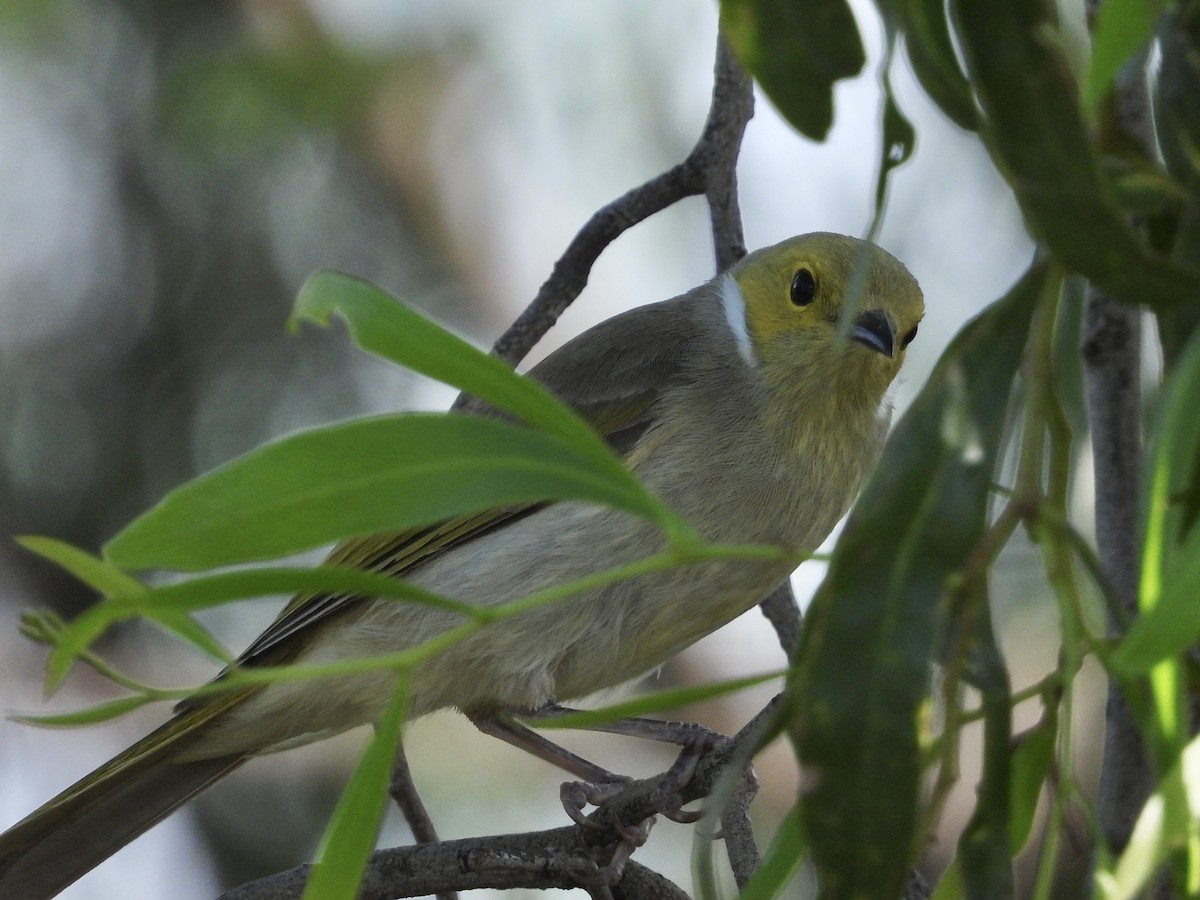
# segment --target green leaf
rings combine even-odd
[[[124,595],[132,598],[145,595],[149,590],[146,586],[114,564],[58,539],[39,536],[23,536],[15,539],[21,546],[55,563],[106,597]],[[46,691],[51,694],[61,685],[83,646],[78,647],[72,652],[61,652],[61,635],[67,633],[57,616],[52,620],[39,616],[29,618],[25,626],[27,632],[33,639],[52,644],[54,648],[47,663]],[[54,625],[53,632],[44,626]],[[182,629],[187,627],[182,623],[177,623]],[[34,634],[35,623],[39,626]]]
[[[1057,708],[1054,702],[1047,702],[1041,721],[1018,737],[1012,752],[1011,771],[1011,816],[1009,820],[1009,841],[1014,854],[1023,849],[1031,834],[1041,794],[1052,763],[1057,733]]]
[[[930,900],[959,900],[966,895],[960,861],[955,857],[940,878]]]
[[[880,162],[880,173],[877,181],[876,200],[877,208],[882,207],[888,178],[893,170],[909,160],[915,147],[916,137],[915,129],[896,103],[889,78],[884,77],[884,104],[882,154]]]
[[[868,238],[873,238],[882,218],[889,179],[893,170],[908,161],[915,147],[916,131],[896,102],[890,78],[890,72],[896,37],[894,30],[888,27],[884,56],[880,66],[881,85],[884,94],[881,151],[874,199],[873,222]]]
[[[696,532],[636,480],[613,451],[575,412],[535,381],[517,375],[507,364],[481,351],[427,319],[381,289],[361,279],[326,270],[311,277],[302,288],[296,300],[291,327],[305,320],[327,326],[335,311],[346,321],[354,339],[363,349],[466,392],[565,440],[581,458],[589,460],[599,474],[622,484],[624,492],[641,495],[638,503],[676,540],[693,540]]]
[[[876,0],[876,5],[887,27],[904,35],[907,54],[919,83],[947,117],[961,128],[971,131],[976,130],[978,117],[971,87],[959,64],[951,38],[944,0]]]
[[[1105,900],[1129,900],[1140,895],[1160,866],[1172,851],[1187,848],[1193,860],[1200,851],[1200,737],[1193,738],[1144,805],[1135,825],[1128,845],[1113,869],[1099,871],[1096,877],[1097,895]],[[1196,885],[1189,885],[1190,892]]]
[[[361,279],[326,270],[309,278],[297,296],[290,328],[305,320],[327,327],[335,311],[345,320],[357,345],[378,356],[455,387],[516,415],[527,423],[563,438],[579,455],[592,458],[598,467],[606,469],[616,477],[630,478],[619,458],[573,411],[535,381],[516,374],[507,364],[477,349],[411,309],[385,291]]]
[[[311,871],[302,900],[355,900],[366,863],[375,844],[388,797],[388,785],[407,712],[408,686],[406,679],[398,679],[395,692],[384,716],[376,723],[375,732],[335,810],[325,837],[320,859]]]
[[[1120,69],[1136,54],[1147,46],[1153,34],[1156,21],[1168,5],[1162,0],[1106,0],[1099,6],[1093,31],[1091,60],[1084,90],[1085,99],[1089,109],[1095,111],[1109,91]]]
[[[751,879],[740,894],[739,900],[769,900],[779,897],[798,871],[807,851],[807,841],[804,832],[803,817],[800,804],[796,804],[784,819],[772,840],[771,844]]]
[[[965,59],[984,115],[983,137],[997,165],[1015,193],[1031,232],[1047,244],[1062,262],[1117,298],[1157,309],[1193,302],[1200,293],[1200,271],[1169,260],[1146,245],[1130,227],[1124,210],[1117,205],[1101,175],[1099,154],[1082,112],[1077,83],[1057,35],[1054,4],[1048,0],[953,0],[951,8]]]
[[[1161,586],[1148,584],[1159,580],[1159,575],[1143,581],[1143,598],[1155,597],[1153,604],[1146,607],[1112,657],[1112,662],[1122,673],[1130,676],[1146,672],[1159,662],[1183,651],[1194,643],[1200,633],[1200,610],[1196,601],[1200,594],[1200,529],[1193,529],[1188,540],[1180,549],[1168,571],[1161,578]]]
[[[139,581],[112,563],[58,539],[40,536],[22,536],[15,539],[18,544],[56,564],[105,596],[125,595],[130,596],[145,592],[149,589]]]
[[[817,141],[824,140],[833,122],[833,86],[838,80],[858,75],[865,62],[865,56],[852,12],[845,0],[720,0],[721,28],[735,53],[785,119],[803,135]]]
[[[162,626],[220,663],[227,665],[233,662],[234,658],[225,646],[206,628],[185,612],[169,611],[158,611],[153,618]]]
[[[966,326],[946,351],[923,391],[893,433],[880,463],[851,514],[808,617],[789,690],[798,713],[789,725],[802,767],[813,774],[814,787],[804,794],[805,824],[825,897],[899,897],[914,852],[920,775],[919,714],[943,626],[941,605],[947,580],[958,572],[984,530],[995,461],[1010,386],[1022,353],[1033,307],[1056,278],[1051,266],[1037,262],[1007,296]]]
[[[1195,598],[1200,595],[1200,529],[1195,509],[1200,492],[1200,418],[1195,415],[1195,399],[1200,393],[1200,335],[1195,335],[1165,387],[1152,446],[1152,466],[1144,508],[1142,568],[1140,586],[1140,615],[1112,657],[1112,664],[1120,671],[1131,676],[1146,672],[1155,664],[1183,651],[1200,637],[1200,607]]]
[[[504,506],[575,498],[618,507],[651,519],[659,519],[662,507],[627,473],[618,479],[601,470],[562,438],[484,417],[448,414],[404,414],[355,421],[303,432],[262,447],[177,489],[117,534],[104,548],[108,560],[128,568],[159,568],[189,571],[283,556],[353,536],[427,525],[450,517]]]
[[[84,709],[67,713],[44,715],[13,715],[9,717],[17,722],[40,727],[66,727],[89,726],[116,718],[142,706],[160,699],[155,697],[139,696],[131,696],[103,703]]]
[[[320,593],[361,596],[418,603],[458,614],[470,619],[491,619],[495,611],[446,598],[392,576],[334,565],[323,565],[315,568],[267,568],[221,573],[157,587],[131,596],[118,596],[89,608],[56,634],[48,668],[53,673],[64,673],[73,659],[115,623],[137,617],[169,622],[180,614],[238,600],[282,594]]]
[[[589,710],[576,710],[552,717],[529,720],[531,724],[540,729],[566,728],[573,729],[588,729],[624,719],[681,707],[744,690],[781,677],[784,672],[769,672],[762,674],[656,691],[633,699]]]
[[[1191,192],[1193,199],[1200,197],[1200,30],[1196,23],[1195,5],[1191,4],[1193,12],[1183,8],[1169,10],[1162,20],[1158,35],[1162,58],[1153,94],[1153,118],[1158,143],[1168,172]]]

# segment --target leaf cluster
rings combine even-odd
[[[1090,59],[1078,60],[1056,4],[1043,0],[876,0],[888,39],[884,65],[885,123],[903,121],[886,80],[892,46],[901,41],[915,77],[941,112],[959,127],[977,133],[1016,197],[1040,252],[1010,293],[964,328],[895,432],[876,474],[853,511],[816,599],[790,679],[789,733],[811,788],[798,798],[789,853],[812,852],[824,897],[901,896],[908,870],[924,854],[957,771],[961,727],[974,720],[984,723],[982,773],[975,808],[936,896],[1012,896],[1014,858],[1028,840],[1039,797],[1051,803],[1034,885],[1035,896],[1049,896],[1069,820],[1086,822],[1095,847],[1094,885],[1105,897],[1134,897],[1168,860],[1177,890],[1190,896],[1200,882],[1195,823],[1200,784],[1188,768],[1196,750],[1188,725],[1192,656],[1200,630],[1196,611],[1200,429],[1187,406],[1199,388],[1197,323],[1200,312],[1200,249],[1196,242],[1200,10],[1196,3],[1103,2],[1092,28]],[[1079,350],[1065,343],[1079,333],[1081,277],[1095,290],[1155,313],[1166,360],[1159,413],[1144,466],[1136,622],[1123,613],[1109,578],[1110,559],[1097,555],[1071,523],[1070,497],[1081,435],[1070,412],[1082,377]],[[832,122],[827,101],[836,80],[859,70],[864,55],[846,3],[725,0],[722,18],[741,57],[784,116],[803,134],[821,140]],[[1147,800],[1129,846],[1110,858],[1095,803],[1074,779],[1072,722],[1075,676],[1085,659],[1096,658],[1132,706],[1158,788]],[[1020,526],[1037,545],[1062,626],[1061,664],[1030,692],[1015,694],[990,622],[989,569]],[[1150,95],[1155,142],[1138,133],[1136,102],[1152,41],[1163,57]],[[1026,733],[1013,733],[1012,706],[1032,696],[1042,698],[1042,719]],[[1086,609],[1087,584],[1109,600],[1115,633],[1099,631]],[[806,46],[817,35],[821,49],[792,64],[779,48]],[[998,485],[998,460],[1015,457],[1016,483]],[[893,137],[886,129],[880,168],[882,182]],[[968,685],[981,699],[976,709],[964,707]],[[807,38],[783,33],[789,25],[810,30]],[[935,667],[942,681],[934,693],[929,675]]]

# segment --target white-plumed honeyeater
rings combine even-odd
[[[846,510],[880,451],[891,413],[885,397],[923,315],[922,291],[903,265],[881,249],[849,237],[820,233],[799,236],[749,255],[725,273],[681,296],[610,318],[565,345],[528,373],[570,404],[607,439],[641,480],[712,542],[817,548]],[[0,835],[0,898],[23,900],[52,896],[201,790],[254,755],[335,733],[379,717],[392,696],[392,675],[384,673],[245,688],[183,702],[169,722]],[[451,706],[478,717],[581,697],[641,675],[766,598],[789,574],[784,563],[742,560],[709,561],[620,582],[492,625],[451,646],[412,674],[410,717]],[[331,560],[394,574],[444,595],[476,604],[497,605],[559,583],[647,556],[665,547],[657,528],[626,513],[577,502],[558,502],[529,510],[477,515],[418,532],[357,538],[334,549]],[[295,600],[248,649],[239,662],[247,666],[324,661],[403,650],[459,623],[458,617],[429,607],[364,598],[319,596]],[[847,332],[838,332],[844,306],[852,302]]]

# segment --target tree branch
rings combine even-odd
[[[361,900],[384,900],[425,895],[439,891],[491,888],[560,889],[577,887],[609,862],[617,826],[637,824],[656,814],[655,795],[662,775],[631,783],[622,793],[588,817],[602,828],[594,830],[571,826],[530,833],[480,837],[375,851],[368,862],[360,894]],[[724,740],[701,760],[692,779],[680,788],[684,804],[708,796],[729,765],[742,765],[756,750],[762,734],[775,714],[776,701],[771,702],[732,738]],[[220,900],[293,900],[301,896],[312,865],[306,865],[239,886],[221,895]],[[688,898],[676,884],[630,860],[619,882],[611,888],[615,900],[640,900]]]
[[[708,119],[700,140],[691,156],[705,173],[705,193],[709,205],[717,272],[724,271],[747,254],[737,193],[736,165],[746,125],[753,114],[753,97],[752,80],[735,58],[724,36],[719,34],[715,67],[713,98]]]
[[[545,890],[579,887],[581,877],[596,873],[598,864],[591,850],[581,844],[578,827],[570,826],[546,831],[465,839],[387,849],[371,854],[359,894],[360,900],[392,900],[396,898],[425,896],[436,891],[488,888]],[[313,865],[306,865],[247,883],[222,894],[219,900],[297,900],[302,894]],[[640,900],[659,897],[669,900],[687,900],[687,894],[669,880],[636,862],[628,861],[620,884],[612,889],[613,897]]]
[[[1096,503],[1095,516],[1098,549],[1106,578],[1120,607],[1131,617],[1136,614],[1139,559],[1137,504],[1141,452],[1139,378],[1139,311],[1090,288],[1086,306],[1083,349],[1094,458]],[[1127,843],[1136,817],[1149,792],[1150,780],[1138,727],[1116,683],[1111,684],[1107,705],[1107,726],[1099,793],[1099,812],[1104,832],[1112,852],[1119,852]],[[1120,626],[1110,615],[1110,631]]]
[[[1140,384],[1140,309],[1121,303],[1089,284],[1084,317],[1082,346],[1088,410],[1092,433],[1096,501],[1095,520],[1098,551],[1112,594],[1131,622],[1136,615],[1141,544],[1138,521],[1138,494],[1142,461]],[[1110,851],[1119,853],[1128,843],[1134,822],[1151,789],[1151,778],[1141,736],[1128,705],[1115,681],[1110,683],[1106,713],[1107,723],[1099,789],[1099,817]],[[1138,74],[1117,79],[1117,125],[1152,155],[1153,142],[1143,61],[1126,68]],[[1122,625],[1110,611],[1109,630],[1118,634]],[[1094,17],[1099,0],[1089,0],[1088,14]]]
[[[745,128],[753,113],[752,82],[733,56],[723,36],[718,37],[711,107],[701,137],[684,161],[621,196],[594,213],[566,248],[532,302],[493,346],[493,354],[514,366],[524,358],[586,286],[592,267],[603,250],[628,229],[686,197],[706,194],[710,204],[718,271],[722,270],[746,254],[737,199],[735,166]],[[466,402],[462,396],[455,402],[458,409]]]
[[[745,768],[741,774],[738,787],[721,816],[721,832],[736,884],[741,889],[747,885],[761,862],[749,815],[749,808],[758,790],[757,778],[749,768]]]

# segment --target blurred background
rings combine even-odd
[[[342,331],[284,333],[291,300],[308,274],[329,266],[374,280],[486,348],[532,297],[570,238],[596,208],[682,158],[697,138],[708,106],[717,19],[712,1],[407,0],[4,0],[0,16],[0,535],[49,534],[91,550],[174,485],[287,431],[362,413],[447,406],[454,394],[358,354]],[[950,125],[925,101],[900,60],[892,73],[903,106],[918,128],[917,154],[895,176],[879,242],[906,263],[924,287],[929,311],[894,397],[902,411],[959,325],[1008,288],[1033,252],[1013,200],[976,139]],[[66,898],[205,898],[241,881],[307,861],[362,743],[361,732],[250,764],[69,890]],[[879,140],[881,27],[868,3],[856,6],[871,61],[866,74],[837,88],[835,129],[823,145],[800,139],[760,97],[740,156],[741,205],[750,248],[813,229],[863,234],[869,222]],[[557,771],[474,732],[461,716],[440,714],[414,724],[406,741],[416,778],[444,838],[561,825]],[[693,198],[626,234],[601,257],[587,290],[530,361],[584,328],[623,309],[672,296],[713,275],[705,203]],[[48,704],[41,695],[42,650],[17,635],[20,609],[44,605],[70,616],[95,600],[91,593],[5,539],[0,540],[0,704],[6,712],[77,708],[116,696],[116,688],[82,670]],[[9,825],[162,720],[166,708],[154,708],[96,729],[48,731],[0,722],[0,826]],[[1020,688],[1054,664],[1056,615],[1030,550],[1007,554],[995,590]],[[659,686],[777,669],[786,663],[772,632],[756,610],[688,651],[655,677]],[[160,633],[132,624],[106,637],[101,650],[121,667],[155,684],[182,686],[211,677],[213,665]],[[567,734],[563,742],[612,769],[644,777],[669,765],[670,752],[621,739]],[[757,826],[764,843],[796,794],[797,775],[784,745],[761,755]],[[691,829],[662,821],[637,858],[688,884]],[[206,620],[236,651],[271,619],[277,598],[214,612]],[[775,690],[768,686],[701,709],[676,711],[728,733],[740,727]],[[799,593],[810,594],[822,573],[812,562],[795,576]],[[389,819],[382,846],[411,840],[402,822]],[[1085,525],[1091,477],[1081,473],[1079,501]],[[953,831],[933,850],[932,867],[953,845]],[[1084,750],[1099,743],[1094,725],[1084,723]]]

